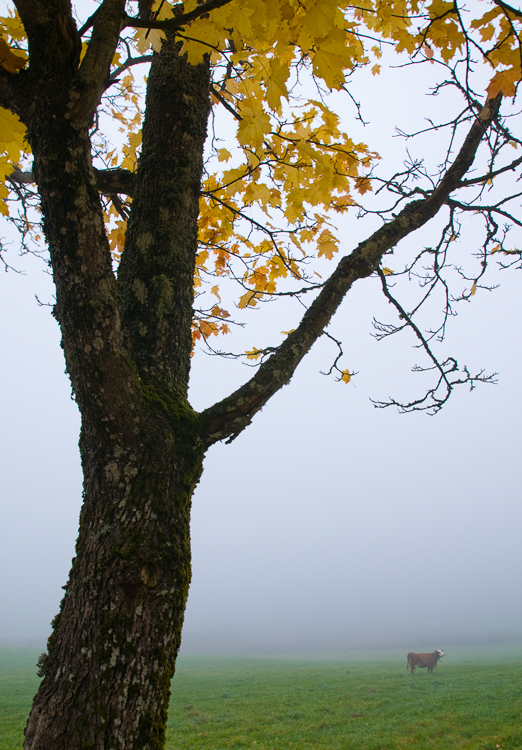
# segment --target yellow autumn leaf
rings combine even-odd
[[[25,141],[25,135],[26,131],[25,127],[16,115],[10,111],[0,107],[0,213],[6,217],[9,213],[7,199],[9,195],[9,189],[4,179],[9,176],[13,170],[13,166],[17,164],[20,160],[22,153],[30,150],[28,145]]]
[[[342,373],[341,378],[340,378],[342,382],[347,383],[351,382],[352,374],[347,370],[343,370]]]
[[[360,177],[355,181],[356,188],[361,195],[367,192],[372,190],[371,180],[365,177]]]
[[[255,12],[254,8],[248,6],[246,2],[234,3],[221,9],[223,21],[228,27],[233,27],[235,34],[241,38],[250,38],[252,34],[252,26],[253,16]],[[213,18],[219,17],[219,13],[214,13]]]
[[[291,329],[287,331],[281,331],[281,333],[288,336],[289,335],[295,331],[295,329]]]
[[[258,349],[254,347],[252,350],[247,350],[245,353],[247,357],[247,359],[253,360],[257,360],[263,353],[263,351]]]
[[[136,29],[134,35],[134,43],[137,49],[142,55],[147,53],[148,50],[152,47],[155,51],[159,51],[161,48],[162,41],[165,36],[163,32],[156,30],[140,29]]]
[[[218,161],[221,162],[227,161],[231,159],[232,157],[231,153],[225,148],[221,148],[218,152]]]
[[[208,18],[200,18],[191,25],[190,39],[185,39],[183,44],[182,53],[186,53],[188,62],[192,65],[198,65],[211,48],[218,50],[225,48],[227,38],[230,32],[224,28],[222,24],[214,22],[219,13],[215,12]]]
[[[499,92],[505,97],[514,97],[516,93],[516,84],[521,80],[520,67],[516,68],[511,68],[507,70],[496,72],[487,89],[487,94],[489,99],[494,99]]]
[[[435,18],[440,17],[445,15],[453,9],[453,3],[446,0],[432,0],[429,6],[429,10],[431,18]]]
[[[387,267],[383,267],[385,268],[382,268],[382,271],[385,276],[394,274],[393,270]]]
[[[256,182],[249,185],[245,191],[243,202],[248,203],[255,201],[265,206],[267,205],[271,198],[271,192],[267,185],[263,183],[258,183]]]
[[[217,305],[214,305],[211,310],[211,315],[220,318],[225,319],[230,317],[230,315],[227,310],[226,310],[222,308]]]
[[[114,260],[119,261],[125,246],[127,224],[126,220],[120,218],[115,222],[115,226],[107,233],[111,254]]]
[[[286,84],[290,72],[289,65],[284,65],[275,57],[270,59],[269,74],[266,86],[266,94],[267,102],[270,108],[277,112],[281,111],[281,99],[284,98],[286,99],[288,95]]]
[[[261,110],[249,115],[242,115],[243,118],[239,124],[237,132],[237,138],[240,144],[244,146],[251,146],[255,148],[261,147],[264,141],[265,135],[269,133],[271,128],[269,115]]]
[[[347,210],[353,205],[353,200],[346,196],[342,196],[344,197],[339,198],[336,202],[332,204],[332,208],[337,212],[341,213]]]
[[[472,295],[474,295],[476,293],[477,287],[475,282],[474,282],[471,288],[470,293]]]
[[[28,146],[24,140],[26,131],[25,127],[16,114],[13,113],[9,110],[0,107],[0,153],[4,153],[13,164],[19,161],[21,151],[28,150]]]
[[[256,306],[258,301],[256,298],[256,292],[249,291],[240,297],[238,304],[238,307],[242,309],[246,308],[248,306],[252,307]]]
[[[323,79],[328,87],[332,89],[339,89],[345,80],[344,70],[353,66],[354,59],[347,42],[347,36],[345,31],[334,27],[325,37],[316,41],[315,46],[315,52],[312,57],[312,61],[314,73]]]
[[[9,191],[5,183],[0,182],[0,214],[4,216],[9,216],[9,209],[7,204],[7,200],[9,193]]]
[[[494,7],[494,8],[485,13],[481,18],[472,20],[470,24],[471,28],[475,28],[476,29],[489,23],[497,17],[502,13],[501,7]]]
[[[154,0],[153,6],[154,18],[159,21],[165,20],[173,17],[174,13],[173,9],[170,3],[163,0]],[[188,12],[187,3],[185,3],[185,12]]]
[[[335,24],[337,7],[337,3],[332,3],[331,0],[307,0],[305,7],[305,15],[302,22],[304,27],[314,36],[326,36]]]
[[[0,36],[0,64],[8,73],[17,73],[25,67],[26,59],[18,54],[14,53],[5,39]]]
[[[329,230],[324,230],[319,237],[317,242],[318,248],[318,257],[325,257],[330,260],[338,250],[338,241]]]
[[[495,30],[493,25],[491,24],[490,24],[480,29],[480,31],[481,37],[483,42],[488,41],[493,37],[494,33]]]

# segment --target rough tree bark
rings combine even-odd
[[[164,743],[166,715],[190,579],[190,498],[201,471],[203,452],[198,420],[186,400],[190,361],[194,266],[197,244],[198,201],[209,104],[209,65],[190,67],[178,57],[178,47],[170,40],[153,62],[149,80],[142,156],[137,178],[125,258],[117,282],[112,269],[86,127],[71,123],[68,71],[52,77],[24,113],[34,157],[34,171],[40,195],[57,296],[55,315],[61,327],[63,351],[82,419],[80,447],[84,474],[84,501],[75,558],[66,591],[41,668],[44,676],[27,725],[25,747],[36,750],[134,748],[161,748]]]
[[[431,196],[408,205],[399,215],[342,259],[297,328],[241,389],[199,415],[187,403],[199,192],[209,104],[209,65],[192,67],[179,57],[177,44],[171,38],[154,58],[149,76],[142,153],[136,178],[117,173],[103,175],[93,169],[88,129],[109,77],[110,64],[125,17],[125,0],[104,0],[95,17],[89,49],[80,66],[80,43],[68,0],[18,0],[17,7],[28,34],[30,67],[16,76],[0,71],[0,104],[18,113],[27,127],[56,288],[55,315],[60,325],[67,368],[82,418],[80,447],[84,474],[84,498],[76,554],[63,600],[41,667],[43,677],[26,728],[25,750],[158,750],[164,746],[166,715],[190,579],[190,501],[200,474],[205,450],[216,441],[235,437],[278,389],[289,382],[296,367],[322,332],[354,281],[372,274],[386,250],[434,216],[472,164],[478,146],[498,109],[499,100],[487,102],[454,163]],[[119,192],[127,184],[134,195],[125,248],[117,280],[113,273],[98,191],[111,191],[111,179]]]

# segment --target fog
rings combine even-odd
[[[516,341],[520,298],[516,275],[499,290],[481,300],[458,319],[455,342],[464,361],[500,371],[500,384],[457,393],[436,417],[374,409],[368,398],[387,394],[390,382],[398,384],[397,370],[412,391],[419,386],[408,370],[409,345],[389,341],[378,345],[368,337],[369,320],[378,294],[362,290],[342,308],[341,320],[359,317],[361,333],[350,335],[351,358],[359,373],[348,386],[319,374],[332,352],[321,342],[290,384],[256,417],[253,424],[231,445],[216,445],[209,453],[193,506],[193,576],[182,645],[184,652],[269,653],[399,645],[409,649],[449,648],[451,644],[489,643],[522,640],[519,461],[521,416],[519,394],[520,353]],[[47,308],[38,307],[32,298],[34,277],[1,276],[4,329],[2,349],[11,353],[2,370],[2,450],[0,550],[3,568],[0,638],[44,640],[58,606],[74,547],[81,496],[81,478],[77,449],[78,417],[63,370],[56,327]],[[201,356],[196,363],[192,399],[200,407],[245,377],[245,366]]]
[[[347,386],[322,375],[335,355],[329,341],[320,340],[294,377],[232,444],[212,447],[192,505],[193,576],[182,643],[184,653],[277,653],[402,646],[408,650],[449,649],[453,645],[522,641],[520,458],[520,372],[519,320],[521,315],[520,274],[513,271],[498,274],[503,286],[491,293],[480,290],[452,323],[444,354],[454,354],[472,370],[499,371],[499,385],[458,390],[438,416],[375,409],[369,398],[412,397],[422,391],[424,380],[410,370],[422,357],[409,336],[377,342],[370,337],[372,317],[391,318],[377,280],[365,280],[350,293],[329,331],[343,340],[346,366],[358,373]],[[81,499],[81,476],[77,446],[79,419],[64,370],[58,329],[49,309],[34,300],[53,301],[50,280],[38,260],[26,256],[15,263],[27,274],[0,274],[1,346],[5,358],[0,373],[1,392],[0,559],[4,572],[0,585],[0,640],[44,643],[56,614],[74,550]],[[195,357],[190,399],[200,409],[229,392],[252,374],[245,365],[198,353]],[[277,343],[296,319],[299,306],[269,307],[267,323],[255,311],[250,332],[240,332],[237,350]],[[368,232],[368,222],[347,228],[345,251]],[[391,118],[382,148],[393,155]]]
[[[512,297],[503,289],[500,310],[473,311],[460,333],[463,358],[489,363],[502,373],[500,384],[458,394],[439,416],[405,415],[375,409],[367,399],[387,387],[383,376],[393,352],[356,355],[359,373],[352,388],[337,384],[317,373],[327,354],[319,348],[288,388],[266,407],[249,431],[230,446],[219,446],[211,453],[194,504],[194,574],[184,639],[185,649],[244,650],[331,649],[399,645],[421,648],[522,639],[522,606],[519,594],[522,566],[519,538],[521,515],[518,483],[520,406],[517,399],[519,355],[507,342],[516,340],[513,310],[519,304],[516,286]],[[500,337],[493,319],[507,321]],[[404,378],[415,388],[415,380],[404,371]]]

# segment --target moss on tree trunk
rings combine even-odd
[[[191,574],[189,525],[191,497],[201,472],[203,453],[199,419],[186,400],[190,360],[194,265],[197,248],[197,218],[203,151],[209,107],[209,66],[190,67],[178,57],[178,47],[170,41],[155,58],[149,81],[142,157],[136,180],[132,220],[127,237],[127,258],[118,280],[114,276],[86,128],[78,128],[69,123],[67,98],[59,99],[52,79],[31,112],[28,127],[57,293],[55,315],[61,327],[63,352],[82,418],[80,446],[84,477],[84,500],[75,557],[59,614],[55,618],[46,656],[41,661],[42,683],[36,696],[26,730],[25,750],[158,750],[164,746],[167,711]]]

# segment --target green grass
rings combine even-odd
[[[397,651],[360,652],[328,657],[284,658],[183,657],[179,660],[168,721],[167,746],[168,750],[221,750],[246,748],[255,750],[424,750],[522,750],[522,648],[484,647],[475,649],[452,648],[430,676],[425,670],[417,670],[413,677],[407,672],[405,654]],[[26,716],[38,682],[34,666],[38,652],[0,649],[0,750],[20,750]]]
[[[23,743],[23,732],[32,700],[39,683],[39,679],[36,674],[36,661],[42,650],[1,647],[0,652],[0,750],[21,750]]]
[[[328,660],[258,659],[245,660],[192,658],[181,661],[173,688],[173,700],[168,723],[168,748],[182,750],[239,748],[299,750],[312,747],[336,750],[391,750],[407,748],[418,750],[468,749],[473,750],[522,750],[522,653],[509,655],[505,650],[482,649],[478,650],[454,649],[429,676],[425,670],[417,670],[413,677],[406,671],[405,654],[382,652]]]

